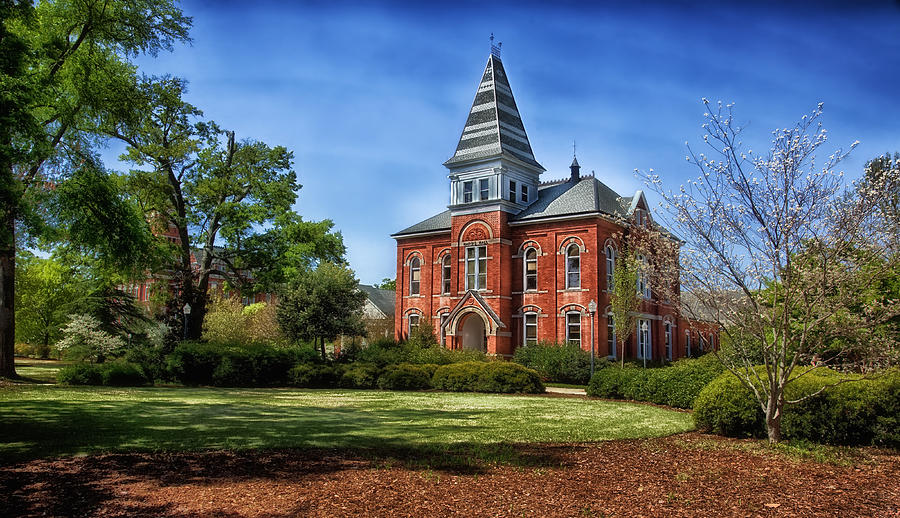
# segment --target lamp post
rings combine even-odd
[[[590,316],[590,320],[591,324],[590,328],[591,332],[591,378],[594,374],[595,357],[594,330],[594,315],[596,311],[597,306],[596,302],[592,299],[588,305],[588,309]]]
[[[188,339],[189,326],[189,322],[191,310],[191,307],[189,303],[186,303],[183,308],[184,320],[184,340]]]
[[[642,353],[643,363],[643,367],[646,368],[648,344],[648,340],[645,339],[646,334],[648,327],[647,322],[642,322],[640,328],[641,335],[639,337],[639,342],[641,342]]]

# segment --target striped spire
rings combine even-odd
[[[504,68],[498,54],[492,53],[489,57],[471,109],[455,153],[444,165],[450,166],[474,160],[501,157],[512,158],[540,169],[545,170],[535,159],[509,84]]]

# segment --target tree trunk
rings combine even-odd
[[[321,339],[320,337],[321,349],[321,353],[322,359],[323,361],[327,361],[327,359],[325,347],[325,340],[323,336]]]
[[[0,233],[3,237],[4,242],[0,248],[0,377],[11,378],[18,378],[15,368],[15,255],[16,251],[15,240],[15,218],[12,205],[7,199],[6,206],[0,208],[4,213],[5,220],[2,224],[5,228]]]
[[[781,441],[781,426],[783,414],[783,389],[780,388],[775,390],[770,391],[770,396],[767,403],[766,416],[765,416],[768,440],[771,445]]]

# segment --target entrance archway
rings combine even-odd
[[[474,350],[486,352],[486,341],[485,324],[481,316],[471,312],[462,323],[459,334],[463,350]]]

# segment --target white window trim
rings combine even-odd
[[[509,201],[514,202],[516,202],[517,198],[517,185],[516,181],[510,179],[509,184],[509,195],[510,193]]]
[[[538,277],[537,270],[537,262],[538,256],[537,249],[533,247],[528,247],[523,255],[523,291],[537,291],[537,281]],[[530,289],[528,287],[528,267],[529,261],[528,256],[529,252],[534,252],[534,257],[533,261],[535,265],[534,279],[535,281],[535,287]]]
[[[579,311],[570,311],[565,313],[565,343],[577,343],[570,340],[570,336],[569,327],[570,329],[569,316],[572,315],[577,315],[578,317],[577,323],[579,338],[577,344],[580,348],[582,344],[582,333],[581,326],[582,313]]]
[[[470,180],[463,182],[462,195],[462,203],[471,203],[474,199],[474,182]],[[466,196],[468,194],[469,198],[467,201]],[[470,190],[467,192],[467,186]]]
[[[613,315],[608,313],[606,316],[607,320],[607,329],[608,335],[610,327],[612,330],[612,335],[608,337],[608,346],[610,337],[612,340],[612,345],[610,348],[610,354],[607,356],[610,358],[617,358],[617,338],[615,328],[615,323]]]
[[[441,294],[451,294],[452,262],[450,254],[444,256],[441,262]]]
[[[527,203],[528,201],[529,193],[529,189],[527,184],[522,184],[521,187],[521,199],[522,203]]]
[[[523,326],[522,345],[525,346],[533,345],[528,343],[528,326],[529,328],[528,318],[533,315],[534,318],[534,322],[532,325],[535,331],[535,346],[538,342],[537,334],[538,320],[538,313],[531,311],[523,313]]]
[[[607,287],[607,291],[612,292],[614,289],[614,279],[615,271],[614,273],[615,263],[615,250],[610,246],[605,247],[606,259],[606,268],[607,270],[606,275]]]
[[[490,182],[488,178],[483,178],[478,180],[478,184],[479,200],[484,201],[490,199]]]
[[[666,352],[667,360],[671,361],[673,353],[673,333],[672,326],[671,322],[664,322],[665,342],[666,348]]]
[[[572,244],[566,247],[565,258],[565,283],[566,289],[575,289],[581,287],[581,260],[580,262],[581,251],[577,244]],[[578,285],[570,285],[570,274],[575,272],[570,271],[570,263],[569,261],[570,257],[578,257],[578,268],[577,272],[578,276]],[[577,253],[575,256],[570,256],[570,251],[574,248]]]
[[[417,313],[413,313],[408,316],[408,336],[411,336],[413,331],[413,327],[417,329],[421,326],[421,316]],[[416,323],[414,327],[413,322],[414,318]]]
[[[652,359],[652,327],[649,320],[645,319],[639,319],[637,325],[636,333],[637,337],[636,346],[637,344],[637,359],[644,359],[644,353],[646,352],[648,361]],[[642,334],[642,327],[645,327],[646,335]]]
[[[691,355],[691,331],[689,330],[685,330],[685,353],[686,357],[690,357]]]
[[[421,262],[418,257],[414,257],[410,260],[409,287],[409,295],[419,295],[421,292]],[[414,281],[414,272],[419,272],[419,277],[418,281]],[[414,284],[416,286],[416,290],[417,291],[413,292],[413,288]]]
[[[466,247],[465,258],[465,282],[466,290],[473,289],[477,291],[481,291],[486,290],[487,278],[487,247],[481,244],[480,246]],[[485,268],[485,286],[480,286],[478,281],[481,275],[481,273],[479,264],[481,257],[478,250],[484,250]],[[470,261],[474,262],[474,278],[476,286],[474,288],[469,285],[469,273],[468,264]],[[471,248],[475,250],[474,258],[470,259],[468,252]]]

